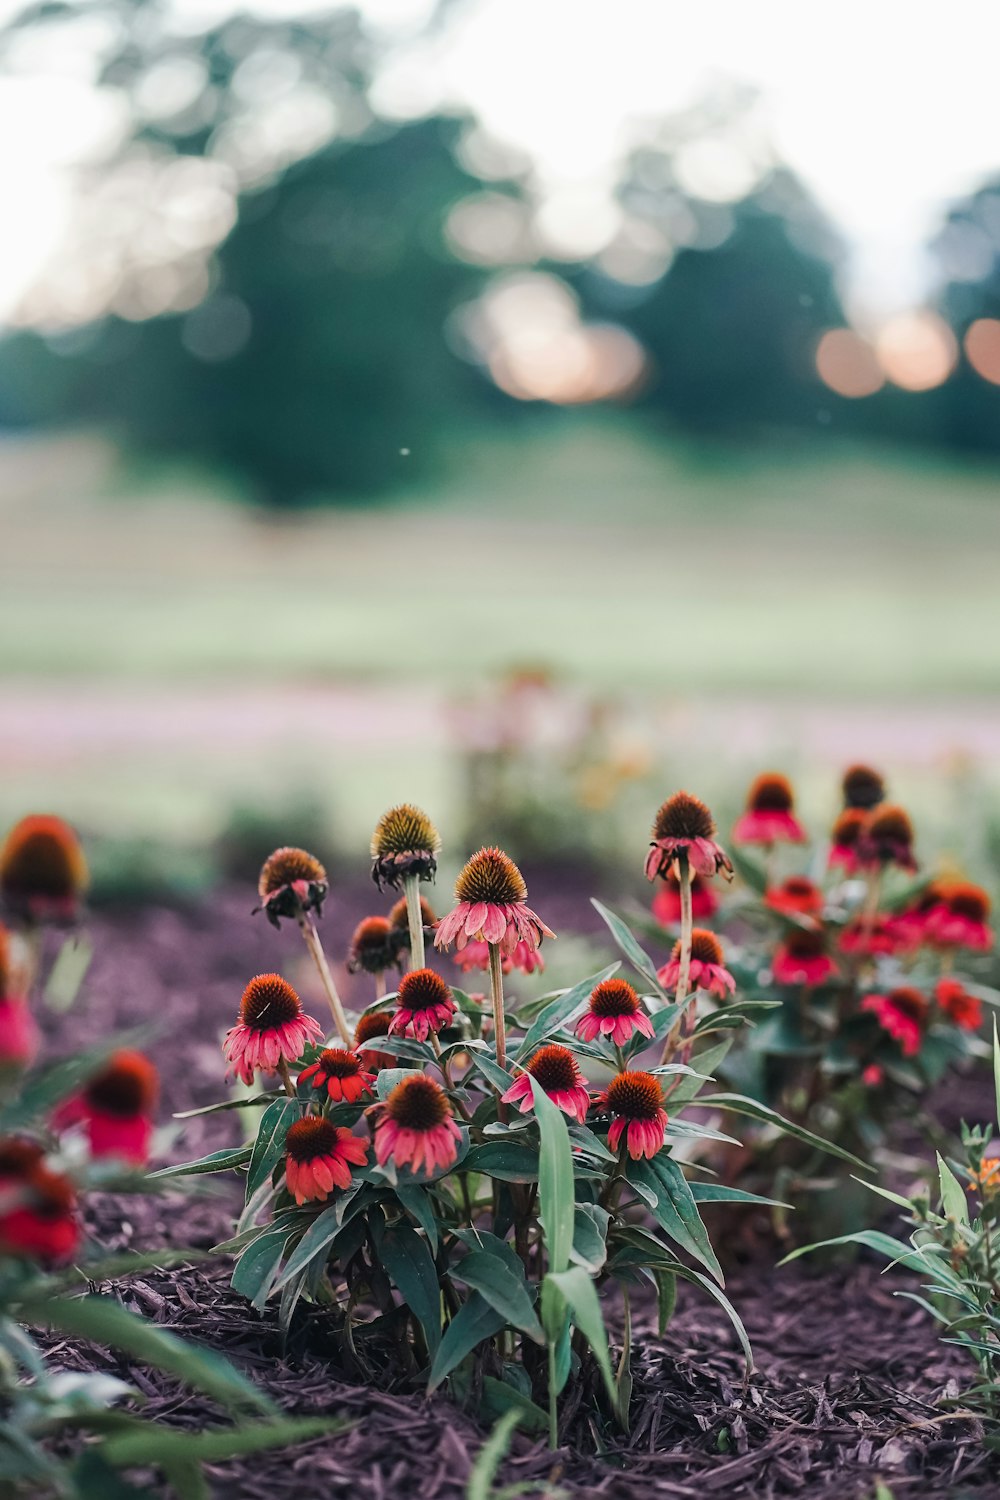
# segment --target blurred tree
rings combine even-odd
[[[932,240],[930,249],[942,283],[936,304],[966,353],[949,381],[935,393],[935,413],[941,438],[955,446],[990,453],[1000,452],[1000,177],[992,177],[966,197],[953,204],[939,233]]]

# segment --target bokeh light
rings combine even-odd
[[[876,338],[875,349],[879,364],[888,380],[905,390],[914,391],[930,390],[944,383],[954,369],[958,356],[958,347],[954,334],[941,317],[930,311],[922,310],[898,315],[883,325]]]
[[[992,318],[979,318],[969,326],[964,339],[964,352],[971,366],[981,377],[991,383],[1000,385],[1000,320]]]
[[[847,328],[828,329],[820,339],[816,352],[816,367],[819,377],[827,387],[843,397],[855,399],[869,396],[881,389],[886,381],[872,346],[855,331]]]

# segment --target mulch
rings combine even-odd
[[[567,1392],[563,1414],[564,1447],[552,1455],[542,1439],[516,1433],[496,1483],[523,1485],[528,1496],[669,1497],[841,1500],[875,1496],[879,1480],[895,1500],[999,1493],[1000,1462],[983,1450],[977,1423],[936,1404],[955,1395],[970,1370],[960,1351],[940,1342],[928,1314],[898,1293],[914,1285],[910,1278],[863,1260],[820,1273],[807,1262],[778,1271],[764,1261],[734,1267],[725,1289],[746,1323],[757,1364],[748,1381],[730,1324],[712,1301],[685,1285],[665,1338],[656,1337],[653,1308],[640,1307],[636,1319],[630,1432],[624,1434],[589,1417],[581,1393]],[[259,1316],[228,1287],[230,1263],[222,1257],[190,1268],[156,1270],[102,1289],[150,1319],[225,1352],[290,1415],[333,1415],[348,1424],[339,1432],[296,1448],[211,1467],[208,1481],[217,1500],[279,1500],[304,1494],[378,1500],[419,1493],[421,1500],[461,1500],[485,1433],[473,1419],[440,1394],[429,1399],[403,1375],[387,1373],[380,1389],[361,1383],[330,1336],[329,1315],[305,1309],[283,1351],[273,1310]],[[160,1023],[161,1036],[149,1046],[164,1079],[164,1115],[221,1097],[220,1035],[231,1022],[241,988],[251,973],[277,968],[320,1006],[296,931],[248,920],[249,899],[243,890],[225,890],[197,910],[151,908],[98,916],[92,924],[97,954],[80,1000],[68,1015],[47,1018],[54,1055],[148,1020]],[[233,1188],[213,1179],[214,1189],[193,1197],[172,1190],[161,1197],[95,1196],[87,1206],[89,1227],[104,1249],[174,1245],[206,1250],[232,1231]],[[51,1358],[63,1369],[111,1369],[142,1391],[146,1416],[198,1431],[219,1418],[210,1402],[152,1370],[80,1342],[50,1340]],[[174,1160],[196,1156],[235,1140],[239,1121],[226,1114],[190,1120],[169,1151]],[[343,952],[352,924],[374,904],[361,887],[340,898],[323,927],[332,951]],[[584,902],[564,881],[545,901],[556,928],[578,926]],[[361,1006],[369,997],[363,979],[344,982],[345,998]]]

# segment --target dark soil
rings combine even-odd
[[[726,1288],[748,1328],[758,1367],[748,1382],[730,1324],[706,1296],[684,1286],[669,1333],[661,1341],[643,1314],[638,1318],[630,1434],[594,1430],[570,1391],[564,1406],[565,1447],[553,1456],[541,1440],[517,1434],[497,1482],[524,1484],[528,1495],[697,1497],[870,1497],[880,1479],[895,1499],[1000,1493],[1000,1465],[983,1451],[976,1423],[936,1406],[941,1397],[954,1395],[970,1371],[959,1350],[940,1343],[928,1314],[898,1294],[913,1282],[864,1262],[830,1272],[758,1263],[736,1269]],[[373,1390],[344,1365],[322,1314],[305,1314],[283,1354],[273,1312],[260,1318],[228,1286],[229,1262],[222,1260],[103,1287],[149,1318],[227,1352],[291,1415],[336,1415],[351,1425],[332,1437],[209,1470],[213,1496],[279,1499],[306,1494],[376,1500],[419,1493],[421,1500],[460,1500],[484,1431],[442,1396],[428,1399],[401,1378]],[[94,919],[95,959],[77,1004],[68,1015],[47,1018],[55,1055],[119,1030],[150,1022],[159,1032],[149,1049],[160,1066],[164,1090],[163,1117],[222,1097],[221,1034],[232,1022],[242,987],[252,973],[277,968],[297,984],[317,1017],[324,1012],[295,928],[270,929],[242,890],[224,892],[196,912],[151,908]],[[97,1197],[87,1207],[94,1238],[105,1248],[183,1245],[205,1250],[231,1232],[234,1185],[203,1196]],[[145,1415],[198,1429],[217,1416],[208,1402],[155,1373],[89,1346],[65,1341],[51,1344],[53,1360],[63,1368],[109,1368],[129,1379],[146,1397]],[[174,1160],[200,1155],[235,1140],[240,1126],[233,1114],[188,1120],[169,1153]],[[353,922],[379,904],[372,888],[332,907],[322,927],[331,955],[343,953]],[[586,895],[562,882],[543,907],[555,930],[580,927]],[[339,975],[348,1003],[367,1004],[370,981]],[[956,1101],[944,1099],[940,1116],[957,1114]],[[961,1086],[961,1108],[968,1109],[968,1086]]]

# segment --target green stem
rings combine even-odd
[[[298,921],[304,940],[317,968],[330,1007],[334,1022],[346,1048],[352,1048],[352,1037],[345,1013],[317,931],[311,920],[306,913],[301,913]]]
[[[488,944],[496,1056],[498,1066],[506,1069],[506,1039],[504,1010],[502,960],[499,945],[494,943]]]
[[[687,851],[683,848],[678,855],[677,864],[681,914],[681,954],[675,1003],[682,1008],[689,989],[693,924],[690,870]],[[669,1061],[680,1034],[683,1017],[681,1013],[667,1036],[661,1058],[661,1066]]]
[[[425,967],[424,931],[419,892],[419,879],[416,874],[404,876],[404,884],[410,940],[411,969],[421,969]]]
[[[554,1340],[548,1339],[548,1387],[549,1409],[549,1448],[553,1451],[558,1448],[558,1422],[557,1399],[556,1363],[556,1350]]]

